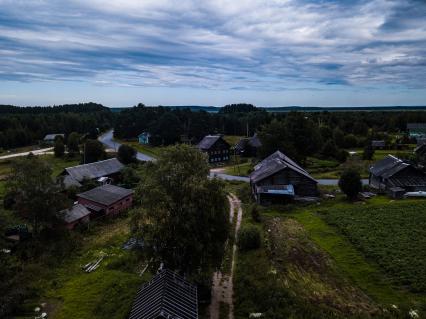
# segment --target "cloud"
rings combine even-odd
[[[228,1],[184,0],[178,2],[170,0],[120,0],[108,2],[97,0],[74,0],[66,2],[51,0],[0,0],[0,80],[31,81],[80,81],[92,83],[96,85],[189,87],[215,89],[295,90],[307,87],[318,88],[330,86],[365,87],[385,85],[394,85],[404,88],[426,88],[426,3],[422,1],[393,0],[351,1],[253,0]]]

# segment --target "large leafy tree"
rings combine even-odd
[[[88,139],[85,144],[84,147],[83,159],[83,163],[87,163],[96,162],[100,160],[104,160],[106,158],[106,154],[105,149],[102,143],[97,140]]]
[[[128,165],[126,164],[134,163],[137,161],[136,157],[137,153],[135,149],[132,147],[124,144],[120,146],[118,150],[117,157],[122,163]]]
[[[135,229],[140,230],[147,244],[149,252],[156,261],[165,263],[167,267],[180,270],[189,273],[195,273],[200,270],[207,269],[212,265],[219,265],[222,255],[224,243],[228,235],[229,225],[227,213],[226,196],[222,182],[216,179],[208,179],[209,170],[204,155],[197,150],[187,145],[169,146],[161,155],[156,162],[147,166],[145,175],[137,190],[137,200],[140,200],[141,208],[136,210],[133,220]]]
[[[16,160],[12,165],[12,172],[8,184],[9,189],[15,194],[15,208],[20,215],[32,224],[33,231],[37,236],[42,226],[50,226],[56,221],[56,213],[62,208],[65,202],[59,192],[59,186],[52,177],[52,169],[46,162],[31,154],[27,158]]]

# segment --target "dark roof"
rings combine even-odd
[[[384,147],[385,145],[385,141],[383,140],[373,140],[371,143],[372,146],[375,147]]]
[[[82,182],[85,178],[92,179],[110,175],[119,172],[125,167],[122,163],[115,158],[105,160],[92,163],[86,164],[65,168],[64,172],[69,175],[78,182]]]
[[[426,144],[426,138],[422,137],[420,137],[416,139],[417,142],[417,146],[422,146],[420,145]]]
[[[100,204],[109,206],[110,205],[128,196],[133,193],[133,190],[128,189],[112,185],[107,184],[107,185],[100,186],[85,192],[77,195],[79,198],[83,198]]]
[[[84,206],[80,204],[77,204],[68,209],[63,210],[58,213],[58,217],[62,219],[67,223],[71,223],[78,220],[90,215],[90,211]]]
[[[221,135],[207,135],[198,143],[197,147],[202,150],[207,150],[211,148],[217,141],[221,140],[225,143],[228,144],[222,137]]]
[[[389,178],[390,177],[409,166],[411,165],[409,164],[404,162],[400,159],[392,155],[387,155],[386,157],[381,160],[377,161],[370,169],[370,171],[373,175],[378,176],[385,178]]]
[[[417,154],[422,155],[426,153],[426,144],[421,144],[415,148],[414,151]]]
[[[52,141],[54,140],[56,136],[60,136],[64,137],[66,135],[62,133],[57,133],[59,134],[47,134],[44,138],[43,140],[48,141]]]
[[[159,272],[152,280],[141,287],[135,299],[130,315],[129,319],[155,319],[159,318],[176,319],[198,319],[197,287],[188,282],[182,277],[168,270],[163,269]]]
[[[257,138],[257,134],[256,133],[253,137],[247,138],[241,138],[235,146],[235,150],[240,151],[244,150],[247,145],[248,145],[254,148],[258,148],[262,146],[262,145],[258,137]]]
[[[286,168],[291,169],[315,182],[318,182],[308,174],[309,173],[288,157],[281,152],[277,151],[266,158],[254,167],[254,171],[251,173],[250,178],[251,182],[256,183]]]
[[[423,130],[426,129],[426,123],[407,123],[407,129],[410,130],[414,130],[419,129]]]

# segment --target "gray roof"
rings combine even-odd
[[[426,129],[426,123],[407,123],[407,129],[412,130],[419,129],[423,130]]]
[[[83,185],[69,175],[65,175],[63,179],[63,183],[66,190],[67,189],[71,187],[80,187]]]
[[[256,133],[254,136],[249,138],[244,138],[240,139],[236,145],[235,144],[235,149],[238,151],[242,151],[248,145],[254,148],[258,148],[262,146],[262,145]]]
[[[425,144],[421,144],[414,149],[414,152],[417,154],[421,155],[426,153],[426,142]]]
[[[384,147],[385,145],[385,141],[383,140],[373,140],[371,143],[372,146],[375,147]]]
[[[56,136],[60,136],[64,137],[66,135],[62,133],[57,133],[59,134],[47,134],[44,138],[43,140],[46,141],[52,141],[54,140]]]
[[[58,213],[58,217],[62,219],[67,223],[71,223],[90,215],[90,211],[84,206],[80,204],[77,204],[68,209],[63,210]]]
[[[251,182],[256,183],[282,170],[286,168],[293,170],[302,175],[316,182],[318,182],[309,175],[309,173],[288,157],[281,152],[277,151],[266,158],[254,167],[254,171],[251,173],[250,178]]]
[[[207,135],[198,143],[197,147],[202,150],[207,150],[211,148],[217,141],[221,139],[226,143],[228,143],[227,142],[223,140],[221,135]]]
[[[398,172],[404,169],[409,166],[411,165],[409,164],[404,162],[400,159],[392,155],[387,155],[386,157],[381,160],[377,161],[371,168],[370,166],[370,171],[373,175],[378,176],[380,176],[384,178],[388,178],[392,176]]]
[[[168,270],[161,270],[151,281],[142,286],[137,295],[133,304],[129,319],[155,319],[159,318],[176,319],[198,319],[197,287],[188,282],[182,277]]]
[[[115,158],[110,159],[87,164],[80,165],[72,167],[65,168],[65,172],[78,182],[82,182],[85,178],[92,179],[110,175],[119,172],[125,167],[122,163]]]
[[[120,187],[113,185],[108,184],[106,185],[100,186],[85,192],[77,195],[79,198],[83,198],[100,204],[108,206],[115,203],[120,200],[132,194],[133,194],[133,190]]]

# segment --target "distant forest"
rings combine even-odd
[[[96,103],[44,107],[21,107],[0,105],[0,148],[7,149],[37,143],[45,135],[51,133],[63,133],[68,134],[72,132],[85,133],[96,128],[103,130],[114,128],[116,137],[128,139],[135,138],[144,131],[150,132],[152,145],[167,145],[185,141],[196,143],[206,134],[251,135],[257,132],[265,144],[265,154],[276,147],[290,154],[295,153],[295,159],[322,152],[333,153],[337,149],[356,147],[364,147],[372,139],[384,139],[390,142],[392,133],[400,133],[402,142],[409,142],[404,134],[407,123],[414,122],[426,123],[426,112],[421,110],[411,110],[407,112],[383,111],[370,112],[366,111],[335,111],[307,112],[299,111],[274,113],[250,104],[233,104],[224,106],[216,113],[202,111],[193,111],[189,108],[149,107],[139,104],[131,108],[127,108],[119,112],[113,112],[108,108]]]
[[[66,105],[47,107],[19,107],[7,105],[0,105],[0,148],[8,149],[35,144],[47,134],[52,133],[63,133],[67,135],[72,132],[85,133],[89,132],[95,128],[102,130],[113,126],[113,114],[108,108],[96,103],[85,103],[83,104]]]

